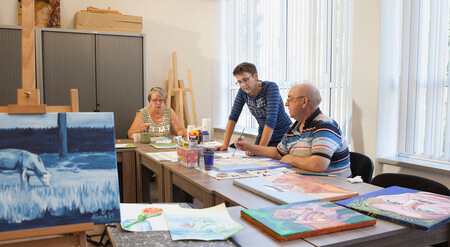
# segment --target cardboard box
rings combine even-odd
[[[185,166],[189,168],[196,168],[198,167],[199,149],[189,149],[178,146],[175,148],[177,149],[177,153],[178,161],[180,164]]]
[[[134,33],[142,33],[142,22],[143,18],[139,16],[122,15],[110,14],[92,13],[84,11],[79,11],[75,14],[74,29],[84,30],[105,31],[115,32]]]

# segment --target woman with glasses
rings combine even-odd
[[[276,146],[280,141],[287,130],[292,123],[290,118],[285,111],[284,105],[277,84],[269,81],[262,81],[258,80],[258,75],[255,65],[247,62],[239,64],[234,70],[233,74],[237,80],[236,84],[240,86],[239,92],[238,92],[233,105],[226,128],[225,133],[224,144],[216,149],[219,150],[226,150],[229,144],[231,137],[244,105],[247,104],[248,108],[259,124],[258,133],[255,144],[263,146]],[[250,155],[251,153],[246,153]]]
[[[150,104],[148,107],[143,108],[138,111],[134,120],[128,132],[129,139],[135,133],[140,133],[144,130],[149,130],[152,136],[160,136],[169,137],[171,134],[171,130],[175,135],[186,136],[186,131],[181,124],[178,118],[173,109],[166,106],[165,105],[167,98],[165,91],[159,87],[155,87],[150,89],[148,93],[148,100]]]

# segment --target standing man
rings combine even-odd
[[[346,140],[338,124],[331,118],[322,114],[319,107],[321,100],[320,91],[309,83],[294,85],[290,91],[285,105],[288,107],[290,115],[296,121],[288,130],[277,147],[262,147],[249,144],[243,139],[238,143],[239,149],[251,152],[256,155],[261,155],[283,161],[301,169],[318,172],[330,173],[346,177],[351,177],[349,149],[348,151]]]
[[[216,148],[218,150],[227,150],[231,137],[244,105],[246,103],[251,113],[256,119],[259,125],[258,131],[258,135],[255,142],[256,145],[265,146],[276,146],[280,141],[292,122],[285,111],[279,89],[276,83],[267,81],[262,81],[258,80],[258,75],[255,65],[250,63],[245,62],[240,64],[234,69],[233,74],[237,80],[236,84],[241,86],[235,100],[233,106],[226,128],[224,141],[223,145]]]

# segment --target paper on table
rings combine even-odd
[[[150,153],[150,152],[146,154],[148,155],[159,161],[168,160],[166,161],[178,162],[177,153],[177,151],[170,151],[172,152],[168,152]]]
[[[224,203],[213,207],[202,209],[171,208],[164,211],[172,239],[173,240],[189,239],[204,240],[224,240],[231,236],[243,228],[242,226],[231,218],[226,208]]]
[[[124,143],[120,144],[115,144],[115,147],[118,148],[127,148],[136,147],[134,144],[130,143]]]
[[[237,150],[234,156],[235,157],[231,156],[234,154],[231,152],[215,152],[215,156],[219,156],[217,157],[227,159],[229,158],[241,158],[246,156],[245,152],[238,150]]]
[[[137,204],[121,203],[120,205],[121,225],[124,230],[131,231],[167,231],[168,227],[164,215],[164,211],[168,208],[180,208],[179,204]],[[162,213],[159,215],[160,209],[162,209]],[[139,215],[140,217],[142,221],[139,221]],[[152,212],[154,216],[152,218]]]

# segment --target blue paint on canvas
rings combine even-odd
[[[120,203],[115,146],[113,113],[58,113],[49,113],[40,115],[16,115],[0,114],[0,232],[51,226],[92,222],[99,224],[115,222],[120,222]],[[59,148],[65,144],[67,148]]]

